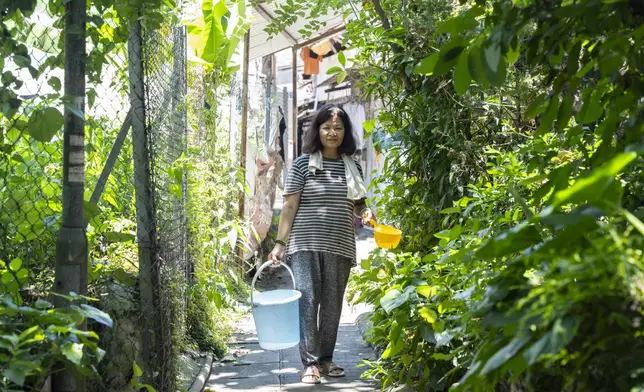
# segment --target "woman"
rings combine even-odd
[[[363,224],[370,225],[376,220],[373,214],[366,206],[362,170],[351,156],[355,153],[357,145],[350,120],[339,105],[326,105],[318,111],[305,138],[303,148],[304,155],[295,160],[288,176],[284,194],[284,200],[276,244],[269,257],[276,265],[287,256],[292,266],[296,282],[296,289],[302,292],[300,303],[300,355],[305,368],[300,381],[309,384],[320,383],[320,372],[331,377],[344,377],[344,370],[332,361],[338,330],[344,295],[351,267],[356,264],[356,247],[353,215],[363,218]]]

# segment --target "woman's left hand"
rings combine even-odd
[[[366,210],[362,215],[362,222],[364,226],[373,227],[375,226],[376,221],[376,217],[372,210]]]

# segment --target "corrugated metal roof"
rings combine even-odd
[[[264,30],[268,25],[271,18],[277,18],[275,11],[279,4],[284,4],[287,0],[279,0],[275,2],[263,2],[254,7],[252,11],[253,20],[250,32],[250,60],[269,55],[292,47],[318,35],[324,34],[325,32],[336,29],[344,24],[342,14],[333,14],[320,17],[317,20],[326,24],[323,28],[316,32],[310,37],[303,37],[298,31],[305,28],[308,22],[305,18],[298,18],[295,24],[288,27],[285,32],[277,35],[271,38]]]

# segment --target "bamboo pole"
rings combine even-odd
[[[332,37],[346,30],[345,24],[340,26],[336,27],[319,34],[318,34],[311,38],[307,40],[300,42],[294,46],[294,50],[297,50],[307,46],[309,46],[324,39]]]
[[[104,166],[98,181],[90,198],[90,203],[98,204],[106,186],[109,177],[114,167],[129,132],[131,125],[131,113],[129,110],[122,125]]]
[[[244,186],[246,182],[247,136],[248,120],[248,106],[249,84],[250,38],[250,29],[245,33],[244,44],[242,94],[241,133],[240,169],[244,171]],[[245,191],[242,189],[239,200],[239,217],[242,222],[245,218]],[[244,273],[243,246],[240,241],[238,249],[239,261],[242,277]]]
[[[293,163],[297,159],[298,145],[298,135],[297,118],[298,114],[297,95],[297,78],[298,74],[297,63],[297,49],[293,47],[292,56],[292,87],[293,91],[292,98],[293,96],[292,108],[293,106],[292,113],[293,119],[292,123],[293,129]]]

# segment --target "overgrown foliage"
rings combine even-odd
[[[0,378],[0,387],[3,391],[39,389],[50,374],[64,367],[73,372],[97,378],[96,364],[101,361],[105,353],[98,345],[99,337],[95,332],[84,330],[87,321],[101,324],[111,328],[113,324],[110,316],[92,306],[82,303],[91,298],[83,298],[73,293],[65,298],[71,302],[68,310],[54,308],[50,302],[40,299],[29,305],[25,304],[19,292],[10,290],[5,285],[0,300],[0,367],[2,371]],[[2,282],[8,281],[7,276],[12,276],[18,283],[23,279],[27,271],[18,258],[7,265],[1,264]]]
[[[361,86],[367,97],[381,101],[382,109],[376,120],[365,124],[387,156],[378,216],[398,225],[405,232],[402,248],[394,252],[376,251],[363,265],[365,271],[353,281],[354,299],[375,305],[370,340],[381,352],[366,375],[378,378],[386,391],[405,385],[413,390],[534,390],[603,391],[630,390],[641,386],[641,330],[644,260],[642,184],[643,101],[644,15],[639,1],[534,1],[484,0],[455,2],[436,0],[363,2],[360,7],[312,0],[282,7],[283,14],[313,16],[327,11],[344,12],[348,22],[345,41],[358,51],[352,63],[363,71]],[[273,32],[292,21],[285,15],[268,28]]]
[[[222,97],[229,93],[229,83],[239,68],[234,62],[241,39],[250,26],[245,1],[228,4],[222,1],[204,1],[190,12],[186,21],[190,46],[189,85],[191,90],[188,101],[189,126],[195,131],[190,142],[190,158],[186,160],[185,169],[189,171],[189,193],[195,196],[188,200],[189,220],[194,281],[195,285],[191,292],[191,303],[188,309],[188,340],[203,350],[212,351],[218,356],[225,354],[228,325],[227,312],[247,289],[236,261],[237,240],[244,237],[243,224],[237,214],[237,205],[240,193],[247,191],[244,181],[244,171],[231,165],[231,155],[228,125],[221,103]],[[239,147],[234,142],[235,150]]]
[[[26,385],[35,386],[54,370],[52,364],[61,360],[77,371],[95,374],[88,389],[152,388],[141,383],[145,378],[135,361],[141,362],[141,337],[137,321],[141,314],[139,265],[136,235],[136,215],[131,137],[121,129],[129,107],[129,93],[127,41],[132,20],[140,20],[146,32],[155,32],[160,38],[170,38],[171,27],[179,24],[179,12],[173,0],[124,1],[112,0],[87,2],[87,71],[85,157],[85,209],[89,254],[89,295],[100,299],[96,307],[110,312],[114,318],[114,329],[91,323],[88,332],[82,332],[84,306],[70,312],[43,307],[53,282],[56,244],[62,209],[62,143],[63,113],[72,98],[65,96],[63,62],[65,1],[24,1],[0,1],[0,46],[2,50],[0,61],[0,197],[0,260],[2,279],[0,290],[3,295],[20,295],[22,300],[0,304],[0,324],[11,329],[2,331],[7,347],[17,339],[30,340],[23,345],[3,354],[0,369],[3,385],[15,387],[16,376],[25,375]],[[232,297],[240,292],[229,262],[234,255],[234,244],[227,243],[230,232],[240,232],[235,210],[240,190],[239,171],[230,169],[230,161],[222,146],[229,147],[214,119],[222,122],[218,112],[205,110],[202,97],[194,109],[211,117],[202,124],[190,124],[189,135],[206,133],[205,140],[192,140],[191,149],[161,175],[176,180],[161,191],[174,201],[182,201],[182,192],[187,192],[186,210],[189,232],[180,233],[189,247],[193,268],[169,279],[170,283],[164,286],[164,310],[190,324],[175,323],[167,335],[172,342],[160,342],[172,350],[167,356],[176,356],[185,343],[184,328],[198,329],[211,338],[202,348],[221,352],[224,329],[219,323],[226,317],[212,318],[233,302]],[[244,19],[231,38],[223,25],[224,35],[216,45],[210,40],[209,53],[218,53],[223,44],[230,49],[224,59],[211,65],[209,74],[194,82],[223,90],[219,83],[236,71],[224,65],[231,57],[243,33]],[[106,165],[112,170],[99,199],[93,199],[99,177]],[[56,347],[72,344],[74,364]],[[119,140],[123,145],[117,158],[109,163],[108,157]],[[179,98],[172,102],[180,108],[187,104]],[[199,306],[185,309],[191,299]],[[191,283],[186,281],[185,273],[193,274]],[[98,334],[105,353],[97,347]],[[176,372],[176,363],[166,366]],[[215,69],[220,79],[211,78]],[[172,383],[172,374],[163,381]],[[58,333],[50,335],[51,327]]]

